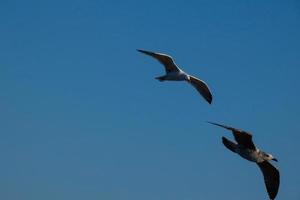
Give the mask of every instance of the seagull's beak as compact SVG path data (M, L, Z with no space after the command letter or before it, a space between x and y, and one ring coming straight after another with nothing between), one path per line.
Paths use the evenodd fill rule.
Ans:
M277 162L279 161L275 158L272 159L272 160Z

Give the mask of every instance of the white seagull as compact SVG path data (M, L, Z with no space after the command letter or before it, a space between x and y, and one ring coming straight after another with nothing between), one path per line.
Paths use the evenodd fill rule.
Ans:
M165 80L172 81L186 81L196 88L196 89L206 100L210 105L212 102L212 95L206 83L203 81L186 73L177 66L171 56L164 54L147 51L138 49L137 51L138 51L147 55L151 56L156 59L165 66L166 74L163 76L155 77L160 81L167 81Z
M221 127L226 129L231 130L237 143L231 141L224 137L222 137L222 141L225 146L226 147L233 152L238 154L245 159L250 160L248 161L254 162L258 165L263 174L266 188L270 199L274 200L278 192L280 181L280 176L279 172L273 165L268 162L271 160L278 161L270 154L264 152L257 148L254 144L252 140L252 135L248 132L227 126L211 122L207 122Z

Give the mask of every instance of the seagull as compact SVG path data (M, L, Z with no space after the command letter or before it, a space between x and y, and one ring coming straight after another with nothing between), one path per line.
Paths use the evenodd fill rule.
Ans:
M162 64L163 64L165 68L166 74L163 76L155 77L160 81L186 81L192 85L205 99L210 105L212 102L212 95L206 83L203 81L195 77L188 74L179 68L175 63L171 56L165 54L152 52L144 50L136 49L140 52L150 56L156 59Z
M226 147L233 152L238 154L245 159L256 163L262 172L264 179L265 184L270 200L274 200L278 192L280 181L280 176L279 171L268 161L272 160L278 162L278 160L272 156L272 155L262 151L255 146L252 140L252 135L248 132L227 126L212 122L208 122L208 123L225 128L226 129L232 131L232 132L237 143L231 141L224 137L222 137L222 141L225 146Z

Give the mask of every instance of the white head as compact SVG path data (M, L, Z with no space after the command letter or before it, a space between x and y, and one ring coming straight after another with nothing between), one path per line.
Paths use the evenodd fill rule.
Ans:
M266 161L272 160L278 162L278 161L273 155L263 152L262 153L264 160L268 160Z
M191 81L190 76L186 74L185 75L184 79L189 82Z

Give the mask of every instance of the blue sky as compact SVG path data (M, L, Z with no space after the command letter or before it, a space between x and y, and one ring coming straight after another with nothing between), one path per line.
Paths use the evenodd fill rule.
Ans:
M274 164L281 170L281 186L277 199L300 199L300 177L297 171L300 167L299 147L300 133L299 123L300 77L300 4L297 0L281 1L155 1L28 1L13 1L3 0L0 4L0 100L0 158L0 189L1 199L12 200L79 200L83 199L98 200L189 200L204 199L208 200L225 199L237 200L268 199L259 168L228 151L221 143L221 136L233 137L228 132L204 122L208 120L227 124L252 132L257 145L278 158L279 162ZM183 83L160 83L153 78L162 74L164 70L158 62L137 52L137 48L167 53L174 57L178 65L188 72L205 80L209 84L215 99L210 107L191 86Z

